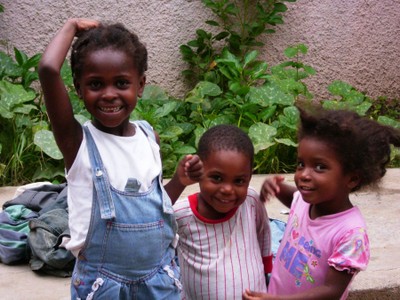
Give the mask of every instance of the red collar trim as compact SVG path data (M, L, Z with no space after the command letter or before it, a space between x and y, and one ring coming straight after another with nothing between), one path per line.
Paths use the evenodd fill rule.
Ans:
M205 223L214 224L216 224L224 222L230 219L236 212L238 208L238 207L235 208L228 212L223 218L219 219L209 219L201 215L200 214L197 209L198 203L198 194L200 193L196 193L189 196L188 199L190 206L191 209L194 215L200 220Z

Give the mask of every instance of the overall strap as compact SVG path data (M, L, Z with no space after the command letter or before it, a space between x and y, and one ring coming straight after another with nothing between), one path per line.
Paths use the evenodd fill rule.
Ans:
M137 120L136 122L137 124L142 130L146 136L151 138L156 142L157 142L155 136L153 129L149 123L147 121L143 120Z
M82 126L86 137L87 145L88 152L92 170L93 183L97 193L97 200L100 206L101 219L110 219L115 218L115 209L109 185L108 177L101 158L100 154L92 136L87 126Z
M168 214L173 214L173 210L170 199L163 187L162 180L162 166L161 168L161 172L158 177L158 182L160 186L162 192L163 204L163 211ZM141 129L147 137L147 138L151 138L153 141L157 143L153 128L151 126L147 121L143 120L138 120L134 122L141 128Z

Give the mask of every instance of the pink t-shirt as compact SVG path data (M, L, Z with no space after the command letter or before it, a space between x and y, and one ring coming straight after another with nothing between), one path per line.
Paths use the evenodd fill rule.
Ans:
M322 285L330 266L339 271L346 271L353 274L366 269L370 257L369 244L365 223L360 211L357 207L335 214L319 217L314 220L310 219L309 214L310 205L303 200L300 193L295 192L287 225L284 236L280 244L274 264L270 283L267 292L277 295L292 295ZM341 299L346 299L348 292L347 288Z

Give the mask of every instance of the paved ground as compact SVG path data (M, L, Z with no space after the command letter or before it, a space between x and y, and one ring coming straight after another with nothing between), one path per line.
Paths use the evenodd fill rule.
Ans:
M353 300L357 299L400 299L400 236L399 231L400 223L399 219L400 213L400 169L389 169L382 182L380 191L370 191L360 192L352 196L353 203L359 206L367 222L371 248L371 259L367 270L359 274L353 282L349 299ZM38 299L69 299L69 278L61 278L39 275L30 270L29 265L8 266L0 263L0 296L1 300L29 299L33 300ZM270 217L286 220L287 215L281 213L286 209L276 199L266 205ZM0 187L0 209L4 202L12 198L16 187ZM253 177L251 185L258 190L266 176L258 175ZM191 194L197 190L197 185L186 188L183 195ZM293 183L293 175L290 174L286 176L288 183Z

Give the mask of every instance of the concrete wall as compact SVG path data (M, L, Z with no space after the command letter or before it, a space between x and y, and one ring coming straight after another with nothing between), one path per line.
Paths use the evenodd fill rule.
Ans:
M400 0L299 0L294 3L287 3L289 10L284 14L285 24L277 27L277 32L266 39L267 45L262 53L262 58L271 63L277 63L283 59L282 51L288 46L297 43L305 43L309 48L309 53L304 60L319 72L307 84L318 100L327 96L326 87L332 81L338 79L346 81L373 97L384 95L400 98ZM103 0L89 1L67 0L0 0L6 11L0 15L0 40L7 40L11 46L15 46L31 55L43 51L50 39L68 17L88 17L111 22L120 22L136 32L147 45L149 52L149 60L148 83L157 84L173 95L181 98L186 90L180 73L185 67L179 52L179 46L194 38L196 28L205 27L204 21L212 15L199 0L139 0L135 1L123 0L107 1Z

